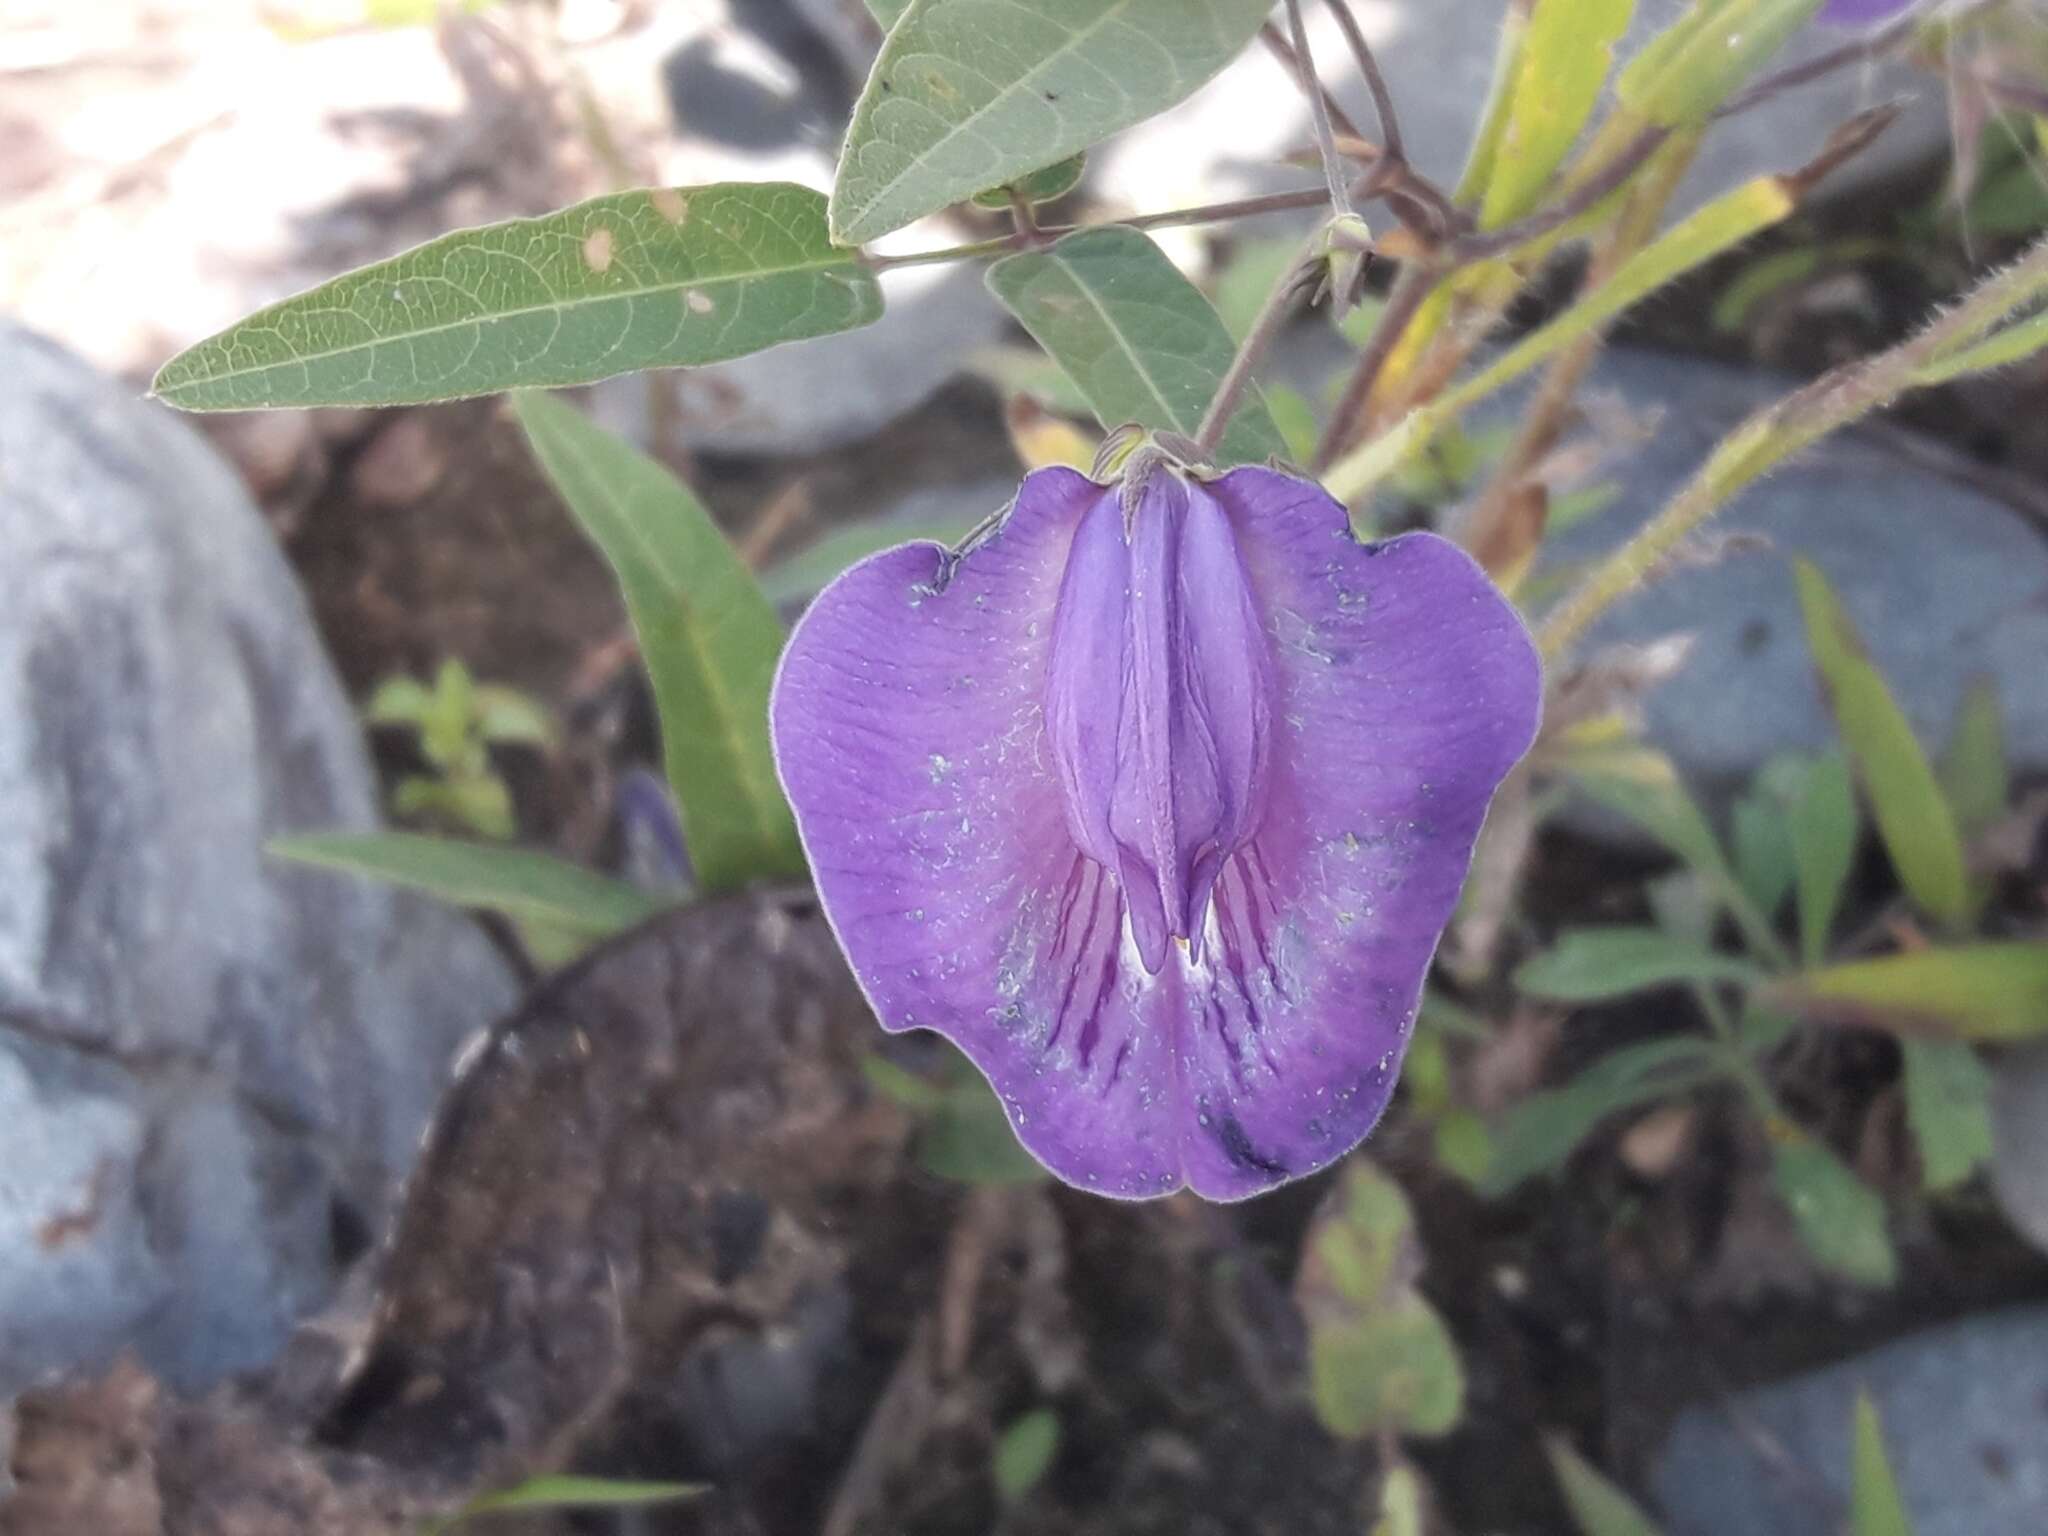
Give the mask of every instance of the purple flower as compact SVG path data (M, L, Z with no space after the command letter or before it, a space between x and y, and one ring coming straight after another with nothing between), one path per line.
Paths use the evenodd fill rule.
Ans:
M1390 1096L1434 946L1453 908L1490 796L1532 740L1540 706L1540 664L1518 616L1464 552L1429 533L1359 545L1342 508L1314 484L1268 468L1240 468L1212 479L1182 471L1145 448L1122 484L1105 487L1065 468L1030 474L1003 522L956 557L932 544L907 545L861 562L821 594L788 643L770 708L777 758L828 917L885 1030L931 1027L949 1037L988 1075L1024 1145L1063 1180L1113 1196L1154 1197L1186 1184L1211 1199L1241 1198L1331 1163L1365 1137Z

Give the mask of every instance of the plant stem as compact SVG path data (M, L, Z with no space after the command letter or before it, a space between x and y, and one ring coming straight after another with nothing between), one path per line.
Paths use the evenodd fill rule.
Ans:
M1437 284L1439 273L1417 262L1404 267L1396 279L1387 300L1336 406L1332 410L1317 444L1311 466L1318 476L1347 448L1364 415L1373 387L1407 328Z
M1684 540L1753 480L1830 432L1888 404L1921 382L1920 373L1984 337L2012 312L2048 293L2048 238L2042 238L2006 269L1987 278L1960 304L1904 342L1872 358L1839 367L1783 399L1752 414L1717 446L1693 479L1643 529L1605 561L1559 604L1537 633L1540 647L1553 660L1613 603L1646 580Z
M1294 301L1301 290L1304 272L1321 259L1326 225L1312 233L1297 259L1290 262L1268 293L1209 404L1193 437L1204 459L1212 456L1251 381L1253 372L1292 313Z
M1385 157L1391 160L1405 160L1403 141L1389 88L1357 21L1345 0L1325 0L1338 21L1371 94L1381 131Z
M1328 190L1320 187L1257 196L1118 219L1099 220L1086 225L1040 226L1028 236L1017 232L963 245L897 255L863 254L863 264L877 271L1003 255L1044 244L1082 229L1115 226L1143 229L1173 227L1219 222L1271 213L1328 206Z
M1339 215L1351 213L1344 167L1334 143L1330 117L1312 56L1301 11L1301 0L1285 0L1284 8L1297 64L1297 77L1310 108L1311 121L1329 193L1330 208ZM1396 154L1390 139L1383 155L1383 162Z

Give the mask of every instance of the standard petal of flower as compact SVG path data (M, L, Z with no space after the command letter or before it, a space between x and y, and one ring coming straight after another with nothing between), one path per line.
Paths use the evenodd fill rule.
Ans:
M1216 887L1206 955L1179 972L1191 1027L1183 1045L1184 1175L1197 1192L1219 1199L1243 1196L1330 1163L1370 1131L1390 1095L1432 953L1455 903L1490 796L1533 739L1540 708L1540 663L1520 618L1464 552L1434 535L1414 534L1369 547L1353 540L1344 511L1316 486L1275 471L1245 467L1207 486L1230 518L1273 642L1276 715L1264 815L1252 843L1226 865Z
M941 589L944 555L936 545L911 545L864 561L823 592L790 638L770 708L777 759L827 915L885 1029L933 1028L953 1039L993 1082L1024 1144L1063 1179L1126 1197L1162 1193L1180 1184L1169 989L1146 975L1124 933L1123 905L1112 873L1076 845L1047 732L1048 670L1056 599L1083 514L1109 493L1073 472L1054 468L1029 475L1002 530L960 562ZM1117 723L1115 675L1108 705L1079 696L1080 726ZM1081 648L1113 659L1122 643L1119 616ZM1115 743L1082 754L1098 772L1114 772Z

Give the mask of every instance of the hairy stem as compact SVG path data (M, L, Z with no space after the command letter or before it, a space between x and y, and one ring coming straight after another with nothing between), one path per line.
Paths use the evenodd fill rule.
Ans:
M1985 279L1960 305L1938 317L1910 339L1877 356L1837 368L1789 396L1751 415L1718 445L1695 476L1657 516L1564 599L1539 629L1538 641L1546 657L1556 658L1616 601L1651 577L1680 544L1748 484L1823 436L1889 404L1938 369L1943 360L1979 342L2013 311L2048 294L2048 238L2043 238L2007 268Z

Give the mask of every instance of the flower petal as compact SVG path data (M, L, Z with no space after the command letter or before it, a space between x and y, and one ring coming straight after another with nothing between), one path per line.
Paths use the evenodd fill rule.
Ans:
M936 545L909 546L865 561L822 594L789 643L770 710L779 764L830 920L885 1028L933 1027L955 1041L992 1081L1025 1145L1059 1177L1106 1194L1146 1197L1186 1184L1213 1198L1240 1198L1330 1163L1358 1142L1385 1106L1438 932L1450 914L1489 796L1533 736L1541 684L1535 654L1517 616L1464 554L1427 534L1361 547L1340 508L1315 486L1271 470L1243 469L1193 488L1182 529L1177 600L1197 615L1178 663L1196 668L1193 715L1218 774L1246 804L1206 808L1230 841L1255 824L1253 839L1208 869L1195 848L1196 892L1214 875L1207 913L1187 946L1167 944L1157 872L1133 867L1112 816L1077 813L1062 775L1086 787L1082 807L1108 805L1107 787L1132 767L1136 682L1129 572L1145 570L1144 550L1091 546L1089 514L1117 496L1064 469L1028 476L1008 521L953 569ZM1053 664L1055 617L1064 583L1090 595L1060 626L1067 683ZM1246 609L1225 619L1216 603L1231 593ZM1120 876L1146 910L1128 911Z
M1540 662L1520 618L1467 554L1432 534L1411 534L1374 546L1356 542L1344 509L1314 485L1276 471L1243 467L1207 486L1231 520L1273 642L1277 711L1266 813L1251 844L1224 867L1207 935L1213 952L1181 969L1192 1028L1180 1067L1190 1123L1183 1172L1196 1191L1213 1198L1237 1198L1329 1164L1369 1132L1390 1095L1437 938L1452 913L1491 794L1533 740L1541 706Z
M1028 475L1006 522L941 581L948 557L937 545L916 544L871 557L830 585L801 620L785 651L770 709L777 760L826 912L884 1029L934 1028L955 1042L993 1082L1025 1146L1065 1180L1123 1195L1161 1194L1180 1184L1171 1083L1175 1020L1162 1011L1168 990L1146 975L1126 931L1116 878L1076 844L1046 732L1048 661L1056 596L1085 512L1114 493L1065 468ZM1112 658L1121 644L1121 620L1106 631ZM1114 707L1093 716L1114 727Z

